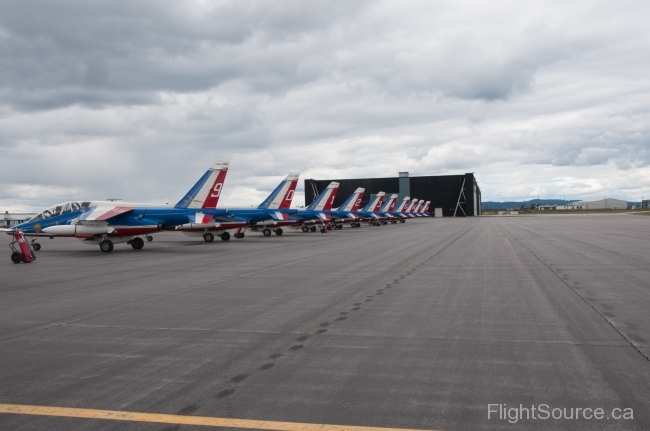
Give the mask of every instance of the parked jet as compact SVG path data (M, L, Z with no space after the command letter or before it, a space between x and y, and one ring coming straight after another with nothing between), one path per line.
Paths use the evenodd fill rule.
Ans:
M330 216L333 224L336 229L342 229L344 223L350 223L352 227L358 227L357 223L362 219L354 213L358 212L365 188L357 188L354 193L351 194L337 209L333 209L328 211L323 211Z
M189 215L189 222L175 227L174 230L183 232L186 236L202 236L206 242L212 242L215 235L227 242L230 238L229 230L242 228L247 225L245 221L235 221L219 218L219 214L225 214L225 211L208 211L216 210L229 167L229 161L217 161L182 199L176 204L175 208L185 208L190 209L199 208L207 211L197 211Z
M410 200L410 197L406 196L395 209L392 213L391 211L390 214L397 218L402 223L404 223L406 218L408 218L404 213L407 207Z
M431 201L427 201L417 214L418 215L422 217L430 217L429 209Z
M375 198L371 199L365 207L358 211L354 211L351 213L360 218L360 221L369 221L371 225L379 226L380 224L379 220L381 216L376 213L381 208L385 192L381 191L376 194ZM356 227L360 227L360 223L356 222Z
M115 243L128 243L135 249L143 249L144 243L143 236L152 239L151 234L165 230L173 230L176 226L186 224L197 219L197 209L212 211L211 217L219 213L214 207L223 183L228 162L217 161L201 178L176 206L110 201L73 201L55 205L43 211L30 220L11 228L22 230L26 236L33 238L32 245L35 250L40 250L41 246L36 240L40 237L74 237L86 244L98 244L102 252L112 252Z
M331 182L321 194L317 196L315 200L306 208L298 211L292 216L299 220L297 224L301 226L302 232L316 231L316 225L320 225L320 232L325 234L328 230L325 223L329 224L332 220L330 214L334 200L336 196L339 186L339 182Z
M406 209L403 213L406 217L410 218L414 218L415 217L412 213L416 206L417 207L419 200L417 199L413 199L410 203Z
M237 222L245 222L247 227L239 230L235 236L237 238L243 238L246 229L250 229L254 231L261 229L264 236L270 236L274 231L278 236L283 234L282 227L296 224L298 220L292 217L293 214L297 213L297 209L290 209L293 198L299 177L299 173L290 173L266 199L256 208L230 208L224 209L224 216L218 220Z

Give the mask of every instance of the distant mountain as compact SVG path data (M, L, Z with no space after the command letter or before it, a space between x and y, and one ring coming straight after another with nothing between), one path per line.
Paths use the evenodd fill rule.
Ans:
M529 208L531 204L540 205L564 205L571 202L580 201L578 200L567 200L567 201L560 199L531 199L533 200L519 201L496 202L490 201L482 202L482 209L485 210L518 209L523 205L527 208ZM627 202L628 206L635 206L640 207L642 202Z

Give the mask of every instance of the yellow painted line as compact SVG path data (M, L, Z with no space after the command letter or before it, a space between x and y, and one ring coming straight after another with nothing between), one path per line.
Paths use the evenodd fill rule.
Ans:
M421 430L357 426L319 424L288 422L207 417L120 411L76 408L45 406L10 404L0 404L0 413L74 418L97 419L142 422L172 424L204 426L285 431L423 431Z

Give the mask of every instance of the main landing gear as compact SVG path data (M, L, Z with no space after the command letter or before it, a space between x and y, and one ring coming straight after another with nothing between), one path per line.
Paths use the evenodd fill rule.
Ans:
M265 227L262 232L264 236L271 236L272 232L270 229L266 228Z
M279 228L275 230L275 234L279 236L280 236L284 233L283 232L282 228Z
M212 233L208 232L207 232L203 234L203 237L204 241L209 243L214 241L214 236Z
M310 230L308 226L303 226L302 229L302 231L306 233L310 231L308 230Z
M316 231L316 227L314 226L313 226L309 229L311 232L315 232Z
M103 252L112 252L114 247L113 242L107 239L103 239L99 244L100 250Z
M135 237L130 241L133 249L138 250L142 249L144 246L144 241L143 239L139 237Z
M230 235L228 232L225 232L220 235L220 236L223 241L229 241L231 236Z

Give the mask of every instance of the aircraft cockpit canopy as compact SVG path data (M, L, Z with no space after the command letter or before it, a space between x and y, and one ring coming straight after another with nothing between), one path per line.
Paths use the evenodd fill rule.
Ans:
M67 213L79 210L80 209L89 206L90 202L77 202L72 201L64 203L55 205L45 210L36 216L29 221L34 221L47 219Z

